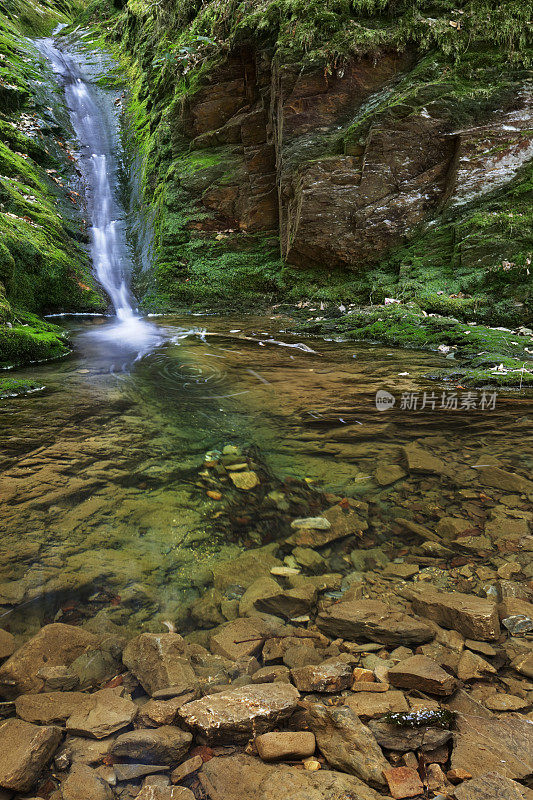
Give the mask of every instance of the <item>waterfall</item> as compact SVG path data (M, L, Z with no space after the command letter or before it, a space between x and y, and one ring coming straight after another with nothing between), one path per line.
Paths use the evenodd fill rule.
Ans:
M49 62L64 88L66 103L79 148L78 165L84 179L90 227L90 251L96 277L110 298L117 318L114 322L94 332L95 337L112 341L113 346L135 352L138 358L150 351L161 342L161 336L154 326L142 319L137 313L135 299L129 287L129 278L131 271L131 255L127 244L125 210L118 199L119 173L117 156L118 136L113 115L109 113L109 104L101 103L101 94L93 84L85 78L75 58L64 48L59 49L53 37L35 41L36 47Z
M80 147L79 167L85 179L90 223L91 253L96 275L111 300L118 319L126 319L135 315L135 301L128 287L126 276L129 259L124 220L124 213L116 199L114 189L118 185L117 162L114 153L113 138L98 102L94 88L83 77L74 59L56 46L54 39L48 38L35 42L39 50L49 61L55 73L61 77L72 124Z

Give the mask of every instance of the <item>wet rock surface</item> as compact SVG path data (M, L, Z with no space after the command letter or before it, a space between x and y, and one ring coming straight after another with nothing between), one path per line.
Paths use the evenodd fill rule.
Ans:
M299 693L295 686L287 684L270 684L244 687L218 693L185 705L178 712L179 718L209 742L221 741L228 738L237 741L248 740L253 733L262 733L274 728L288 718L296 708Z
M317 620L317 625L324 633L355 641L360 638L391 645L400 644L422 643L431 640L434 635L433 630L425 624L394 609L379 601L373 600L338 604L320 614Z
M0 786L4 788L19 791L27 791L34 785L42 770L46 767L62 739L59 728L49 726L41 727L16 719L12 719L0 724Z

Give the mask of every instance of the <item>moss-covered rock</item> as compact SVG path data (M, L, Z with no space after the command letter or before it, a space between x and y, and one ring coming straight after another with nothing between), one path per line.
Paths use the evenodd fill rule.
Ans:
M530 329L512 331L504 328L496 328L474 323L466 324L453 317L425 313L419 308L392 304L358 309L336 318L299 322L298 329L309 333L334 334L351 340L368 340L405 348L431 350L442 353L450 359L450 368L438 371L432 376L441 379L455 379L474 385L533 386L533 334Z
M0 326L0 356L3 364L17 364L57 357L69 351L60 332L35 318L28 322L26 313L105 310L106 303L94 280L86 244L87 238L81 211L81 198L72 143L73 134L61 91L50 69L26 37L46 34L60 22L66 23L76 4L61 0L41 0L31 4L11 0L0 7L0 135L0 281L3 287L0 297L0 323L13 323L12 327ZM17 324L16 319L25 319L25 324Z
M45 388L40 382L30 379L22 379L0 376L0 399L4 399L33 393L41 390Z
M34 315L28 314L15 314L12 321L0 326L0 368L12 367L35 362L50 360L62 357L70 353L67 334L57 326L43 321Z

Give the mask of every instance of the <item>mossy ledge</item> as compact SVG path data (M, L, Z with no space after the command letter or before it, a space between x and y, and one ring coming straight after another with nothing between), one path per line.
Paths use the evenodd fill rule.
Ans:
M450 367L433 373L429 377L442 381L453 381L472 386L533 387L533 330L525 327L512 331L503 327L495 328L475 323L463 323L453 317L427 313L412 304L408 307L394 304L349 310L347 314L328 319L314 317L298 323L298 330L306 333L340 337L344 339L377 341L391 346L431 350L443 353L450 361Z
M81 191L75 169L75 149L73 134L60 90L52 73L27 38L46 35L59 23L67 23L73 11L73 5L67 2L40 2L28 4L16 0L0 5L0 187L0 362L3 367L60 357L70 352L61 329L42 321L39 316L50 312L104 310L107 304L94 281L86 246L87 236L83 221Z

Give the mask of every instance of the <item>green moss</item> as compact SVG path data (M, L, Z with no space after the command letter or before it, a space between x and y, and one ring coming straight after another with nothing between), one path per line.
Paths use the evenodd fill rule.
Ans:
M0 326L0 367L9 367L59 358L70 353L66 333L56 326L41 320L36 316L22 312L14 314L13 324Z
M180 244L163 246L158 256L157 265L148 284L138 286L144 298L142 306L151 311L171 310L180 307L199 309L214 308L242 310L266 306L280 297L282 264L279 258L277 240L261 236L236 234L219 241L199 236L187 237Z
M477 384L482 383L512 386L533 384L533 337L482 325L467 325L452 317L423 315L419 308L394 305L359 309L340 318L300 323L299 329L310 333L335 334L347 339L376 341L392 346L439 351L447 353L459 362L457 367L439 371L436 376L440 378L460 377L464 382Z
M44 388L40 382L30 379L20 379L0 376L0 399L4 399L8 398L32 393L40 390Z

